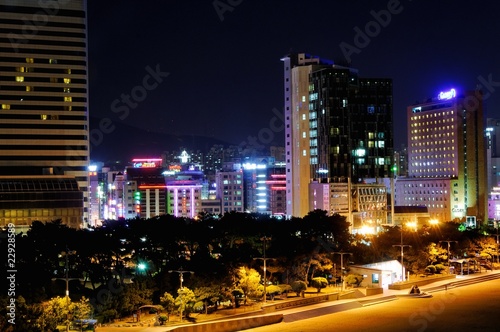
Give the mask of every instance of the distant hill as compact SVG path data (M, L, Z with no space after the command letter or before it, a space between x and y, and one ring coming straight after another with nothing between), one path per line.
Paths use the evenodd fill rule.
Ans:
M214 144L220 144L229 147L230 143L208 137L192 135L171 135L164 133L153 132L125 124L119 121L113 121L114 130L107 134L98 129L101 118L89 117L90 131L91 160L104 162L115 161L128 161L134 158L143 157L160 157L162 152L167 151L176 151L182 148L193 150L208 151Z

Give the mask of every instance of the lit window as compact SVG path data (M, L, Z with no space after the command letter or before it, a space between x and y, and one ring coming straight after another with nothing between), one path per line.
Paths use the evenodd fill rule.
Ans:
M24 82L24 77L22 76L16 76L16 82Z
M65 96L64 99L65 102L71 102L72 101L72 97L70 96Z
M47 120L47 115L45 114L44 114L40 115L40 116L42 120Z
M5 110L10 110L10 104L2 104L2 109Z
M64 78L63 80L65 84L70 84L71 83L71 79L69 78Z

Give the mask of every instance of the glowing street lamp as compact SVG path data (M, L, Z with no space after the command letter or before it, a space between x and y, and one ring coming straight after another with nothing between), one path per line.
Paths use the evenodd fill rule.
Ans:
M192 271L186 271L182 269L182 267L178 270L171 270L167 271L170 273L174 273L174 272L179 274L180 283L180 287L181 291L182 291L183 287L182 285L183 281L183 274L186 273L194 274L194 272ZM181 299L180 316L180 320L182 323L182 313L183 315L182 309L183 303L182 292L181 292L180 297L181 295Z

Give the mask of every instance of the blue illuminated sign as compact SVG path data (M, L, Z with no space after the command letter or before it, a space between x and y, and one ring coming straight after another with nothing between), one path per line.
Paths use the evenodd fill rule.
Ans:
M448 91L440 92L438 96L438 99L441 100L448 100L456 97L456 91L455 89L451 89Z

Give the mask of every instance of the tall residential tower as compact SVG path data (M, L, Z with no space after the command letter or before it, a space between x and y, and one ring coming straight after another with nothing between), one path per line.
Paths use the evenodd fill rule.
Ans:
M393 161L392 80L381 78L360 78L356 69L338 65L331 61L306 54L292 54L283 58L284 66L284 96L286 157L287 215L301 217L311 211L309 187L311 183L359 183L367 179L389 177Z

